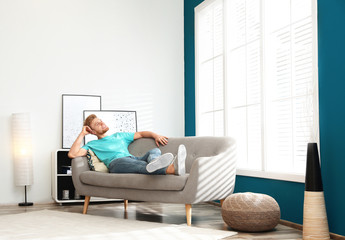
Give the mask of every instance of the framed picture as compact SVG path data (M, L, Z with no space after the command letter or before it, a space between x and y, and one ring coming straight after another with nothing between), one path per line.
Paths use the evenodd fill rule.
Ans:
M102 110L98 111L90 110L85 110L84 113L84 121L89 115L94 114L99 118L109 127L108 134L109 135L113 134L117 132L137 132L137 120L136 111L132 111L110 110ZM90 134L85 136L84 140L85 144L89 142L90 141L95 140L98 138L94 135Z
M83 125L83 114L84 110L101 110L101 96L91 95L81 95L63 94L62 97L62 148L70 148L80 133L82 129Z

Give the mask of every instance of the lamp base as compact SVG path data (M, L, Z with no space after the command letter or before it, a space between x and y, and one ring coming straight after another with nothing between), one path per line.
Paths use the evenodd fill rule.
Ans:
M19 203L18 206L33 206L33 203L31 202L21 202L23 203Z
M31 206L34 204L31 202L27 202L27 189L25 184L25 202L20 203L17 205L22 206Z

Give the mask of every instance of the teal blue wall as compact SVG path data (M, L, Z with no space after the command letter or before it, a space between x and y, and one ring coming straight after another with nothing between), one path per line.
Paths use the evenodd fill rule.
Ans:
M322 167L322 173L328 219L330 231L341 235L345 235L345 226L343 222L345 217L345 113L345 0L318 0L318 44L319 78L319 103L320 125L320 154ZM304 184L298 183L240 176L237 176L236 182L235 192L243 192L248 191L268 194L275 198L279 204L281 209L281 218L290 221L301 224L303 223L303 212ZM185 0L184 4L185 48L185 136L191 136L195 135L195 82L194 59L194 7L201 3L203 0Z
M194 10L195 6L199 5L203 0L184 0L184 41L185 71L185 136L195 136L195 80L195 67L194 44L195 39L194 36Z

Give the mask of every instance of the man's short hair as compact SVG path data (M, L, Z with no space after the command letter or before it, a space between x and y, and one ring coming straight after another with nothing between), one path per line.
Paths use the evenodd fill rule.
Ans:
M90 125L92 121L96 118L98 117L94 114L92 114L90 115L86 118L84 122L84 126L88 126L91 127Z

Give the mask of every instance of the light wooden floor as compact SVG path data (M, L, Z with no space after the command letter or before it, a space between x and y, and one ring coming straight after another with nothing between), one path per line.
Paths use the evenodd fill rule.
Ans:
M142 221L147 221L174 224L185 224L185 206L182 204L168 204L158 203L136 202L129 202L128 208L127 212L124 212L123 202L116 202L114 203L90 203L88 214L92 215L105 216L117 218L123 218ZM212 229L225 230L232 230L223 223L221 213L221 208L214 204L204 203L192 205L192 226ZM282 225L278 225L274 230L262 233L240 233L236 236L225 238L226 239L302 239L302 232L298 230ZM0 205L0 215L13 214L46 209L69 212L81 213L83 208L83 204L70 204L61 206L57 204L35 204L34 206L28 207L20 207L16 205Z

